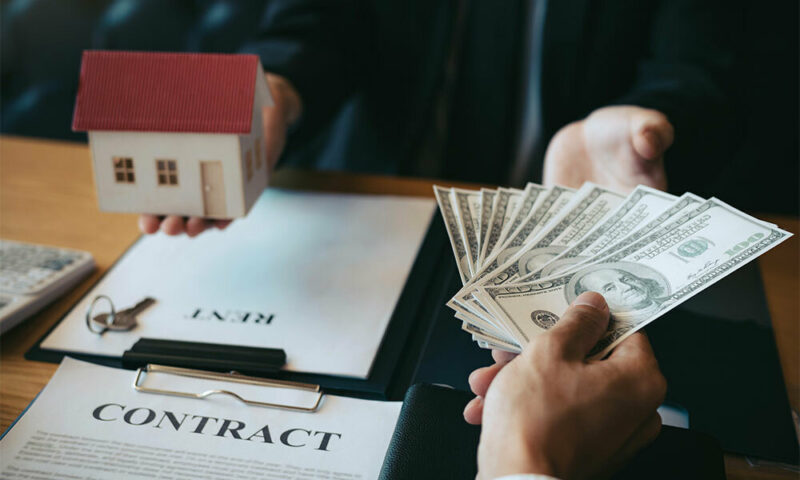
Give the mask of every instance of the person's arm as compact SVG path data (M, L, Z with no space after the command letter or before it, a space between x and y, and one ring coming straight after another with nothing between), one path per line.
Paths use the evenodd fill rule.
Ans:
M263 15L259 39L243 47L242 51L259 55L275 105L264 109L263 118L268 168L274 168L283 151L290 130L300 137L312 136L329 121L342 104L358 87L368 70L365 65L370 56L369 25L366 9L359 0L279 0L268 2ZM149 234L161 230L170 235L186 234L195 236L212 227L225 228L231 221L212 221L199 217L192 217L141 215L139 221L140 230Z
M297 91L304 106L302 115L293 129L293 135L304 137L313 135L328 123L346 99L354 93L368 76L373 47L369 10L362 0L280 0L268 2L263 15L258 38L244 47L243 51L259 55L265 71L284 77Z
M640 183L665 190L668 184L680 192L700 188L716 175L735 147L740 125L734 100L734 64L737 32L741 30L741 10L738 3L713 0L665 0L658 3L650 21L651 28L646 56L638 65L634 82L626 93L588 116L564 127L553 137L547 150L543 177L545 182L574 186L586 181L594 181L626 192Z
M731 123L734 78L732 74L735 57L736 36L741 30L741 8L737 2L713 0L662 0L654 13L647 57L637 65L636 79L629 91L612 103L618 105L633 105L658 110L666 115L679 133L683 130L706 132L711 126L709 122Z
M468 404L463 414L469 423L483 423L478 452L479 478L488 480L523 474L545 475L563 480L586 479L608 474L619 468L640 449L652 441L660 433L661 420L656 410L666 394L666 384L646 337L639 332L625 340L603 361L587 361L586 356L606 331L610 312L602 296L591 291L578 297L553 328L532 340L518 356L506 364L498 364L474 371L469 384L478 397Z
M707 182L731 155L736 146L737 133L741 128L735 96L736 76L734 70L738 37L743 30L741 5L738 1L704 0L662 0L654 13L648 55L638 66L635 82L629 91L615 101L615 105L633 105L659 111L667 117L675 130L675 143L666 156L665 166L668 176L680 187Z

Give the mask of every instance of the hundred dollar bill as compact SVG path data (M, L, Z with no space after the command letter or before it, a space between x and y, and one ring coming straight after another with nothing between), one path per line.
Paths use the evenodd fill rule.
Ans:
M682 215L697 208L706 199L690 193L686 193L676 200L671 205L645 224L627 235L617 242L603 247L596 253L591 255L564 257L554 260L542 268L541 278L547 278L567 273L581 267L582 265L599 261L605 257L639 240L657 229L669 224ZM520 282L536 280L530 275L519 279Z
M514 270L516 263L512 261L510 265L500 262L500 257L507 258L512 256L524 245L525 241L535 236L543 226L540 222L547 222L569 203L575 191L565 187L556 186L546 191L545 198L538 207L530 212L528 216L520 225L512 237L506 243L498 253L488 259L485 264L455 296L447 302L447 306L466 315L474 315L492 323L492 315L471 297L476 284L502 284L509 278L504 270ZM506 251L510 252L508 256L503 255ZM497 276L498 272L503 276Z
M536 209L532 209L528 215L508 237L493 256L494 264L486 264L491 266L491 271L502 265L528 242L536 236L572 199L576 191L565 187L556 186L551 188Z
M464 322L462 325L462 330L472 335L473 340L486 342L492 346L488 348L494 348L515 353L521 353L521 348L517 343L504 340L495 336L490 332L483 330L468 323Z
M507 352L518 354L522 352L522 349L518 347L514 349L507 348L506 346L502 345L495 344L490 341L483 340L473 335L473 340L475 340L481 348L486 349L498 350L509 351Z
M511 239L502 247L503 251L494 258L495 264L489 264L484 268L494 267L488 274L482 275L483 271L474 277L459 293L465 292L471 285L488 284L497 285L512 281L518 277L527 268L519 260L531 250L548 247L559 238L568 239L578 238L600 220L610 210L609 205L622 200L623 196L588 182L577 192L568 191L556 192L562 187L555 187L549 196L558 200L549 204L546 200L538 210L531 213L532 218L523 223ZM548 223L535 225L536 217ZM555 255L549 255L551 259Z
M512 257L517 263L516 273L506 281L511 283L521 276L530 274L572 245L578 242L590 231L608 217L613 210L626 199L623 195L591 183L587 183L575 194L574 201L567 206L535 237L524 245L520 251Z
M513 344L518 344L511 335L504 331L498 330L494 326L483 323L476 323L460 314L456 313L455 318L462 321L462 330L469 331L472 333L476 333L488 335L494 340L498 339L506 343ZM467 330L467 325L469 325L470 330Z
M479 223L478 245L479 249L478 260L478 268L480 266L483 243L486 237L494 203L494 199L498 191L484 188L480 190L481 196L480 200L481 206L481 213Z
M496 287L490 286L479 288L474 295L500 322L506 324L517 341L523 345L535 336L553 326L575 298L585 291L596 291L604 295L612 315L607 332L590 353L591 358L601 358L628 336L701 291L788 238L791 234L739 211L716 199L710 199L691 211L686 212L669 224L655 230L598 262L590 263L570 273L541 281Z
M556 186L546 192L545 198L537 208L529 213L525 220L523 220L512 238L509 239L500 249L500 251L487 258L485 263L472 279L470 283L474 283L479 281L484 277L488 275L501 265L499 258L506 257L506 250L515 251L519 249L528 237L538 232L537 224L544 219L548 219L557 213L568 202L574 191L565 187Z
M486 234L479 257L479 264L482 265L500 240L500 235L504 228L511 220L512 214L520 202L525 198L526 192L513 189L500 188L495 198L489 223Z
M474 340L478 339L500 345L505 345L504 349L507 350L510 345L520 349L519 344L513 338L504 333L498 332L491 328L488 329L482 326L472 323L468 321L464 321L460 315L456 314L456 319L462 320L461 330L462 330L471 334Z
M477 269L478 243L478 234L479 230L478 221L480 214L480 193L475 191L452 188L450 192L451 197L456 213L462 238L465 244L470 275L474 275Z
M532 183L528 183L520 200L516 206L511 212L508 219L504 223L503 227L497 240L490 251L487 252L487 258L493 256L498 250L498 248L504 244L511 233L515 232L530 213L534 209L544 201L545 195L548 189L540 185Z
M455 309L459 307L486 318L485 309L478 305L472 297L472 293L477 285L497 285L513 283L522 275L532 272L572 244L578 241L590 230L608 216L613 209L625 199L622 195L591 183L585 183L575 194L571 201L537 234L514 252L507 261L481 280L475 282L476 278L459 291L453 302L456 306L450 306Z
M492 332L496 336L514 341L513 336L506 326L494 319L488 311L484 309L478 302L474 302L474 306L469 307L478 309L478 313L465 309L456 309L455 317L463 322L468 323L484 330Z
M450 242L455 258L457 267L462 283L466 284L470 278L469 266L467 258L467 254L464 241L462 240L459 226L455 211L451 202L450 189L434 185L434 191Z
M493 245L496 241L502 228L504 216L510 200L514 194L510 189L498 188L493 200L483 240L481 242L481 251L479 254L479 264L482 265L484 260L487 249L490 249L489 244Z
M677 200L675 196L652 188L640 185L634 189L616 209L576 242L567 247L551 260L547 260L535 269L528 268L526 272L521 272L520 281L530 281L556 274L568 267L596 255L605 248L622 239L639 226L661 213ZM559 241L555 241L552 245L558 245Z
M495 332L498 337L502 337L507 339L512 342L514 337L508 331L493 322L475 315L472 315L456 311L455 318L463 322L468 323L484 330Z

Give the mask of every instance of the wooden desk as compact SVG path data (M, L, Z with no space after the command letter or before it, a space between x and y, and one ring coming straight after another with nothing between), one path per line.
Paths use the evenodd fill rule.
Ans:
M0 136L0 238L68 247L90 251L97 262L97 270L76 289L43 311L0 338L0 430L7 428L47 382L57 367L53 364L27 361L22 356L89 288L138 237L135 215L102 213L97 210L89 151L86 145ZM760 259L769 304L791 404L796 411L800 405L800 310L798 270L800 266L800 242L794 237ZM273 185L302 189L424 196L432 197L431 181L334 173L315 173L284 170L275 176ZM796 478L792 473L774 468L750 468L741 457L725 456L729 479L762 478ZM800 231L799 219L768 215L758 216L796 234Z

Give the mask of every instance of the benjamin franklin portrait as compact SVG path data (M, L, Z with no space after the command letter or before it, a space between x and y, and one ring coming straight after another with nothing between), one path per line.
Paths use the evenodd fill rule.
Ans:
M605 297L612 315L610 330L629 327L640 323L658 312L663 302L670 295L670 288L667 279L657 271L645 265L627 262L590 265L578 271L571 279L567 286L565 294L569 303L582 293L588 291L598 292Z

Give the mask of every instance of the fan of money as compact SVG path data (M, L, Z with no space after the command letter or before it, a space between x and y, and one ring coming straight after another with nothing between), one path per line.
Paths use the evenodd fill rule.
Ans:
M641 185L626 196L588 182L577 190L559 186L548 187L530 183L522 190L510 188L471 190L433 186L463 286L447 304L480 347L519 353L527 341L556 324L568 305L585 290L599 292L606 298L611 314L608 330L589 356L603 357L625 338L791 236L788 232L744 213L715 198L704 199L688 192L679 197Z

